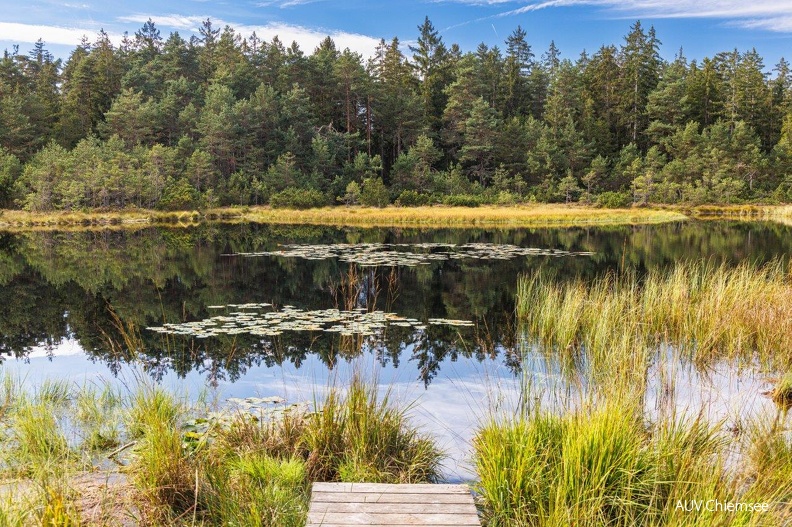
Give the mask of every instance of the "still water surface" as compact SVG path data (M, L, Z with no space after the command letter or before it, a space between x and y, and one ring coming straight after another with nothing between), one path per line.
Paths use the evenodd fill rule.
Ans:
M653 226L555 229L367 229L304 226L206 225L194 228L0 234L0 348L5 370L24 376L30 384L47 377L68 377L84 383L99 377L125 383L142 372L173 388L195 394L208 386L218 398L282 394L293 401L310 399L334 379L341 383L353 369L362 369L406 401L418 400L415 418L430 428L452 455L447 470L450 479L468 476L464 461L472 428L492 404L512 405L518 396L521 360L537 385L557 383L561 375L558 366L533 356L520 345L524 338L513 317L517 276L540 269L560 279L591 278L614 270L633 269L640 273L684 259L708 259L730 265L747 260L759 263L786 257L792 252L792 228L771 223L688 222ZM758 394L767 388L768 372L717 365L705 372L672 359L661 366L673 369L678 405L715 408L715 418L728 419L746 409L769 410L769 401ZM337 318L373 311L388 320L339 329ZM663 389L657 384L647 394L647 407L663 405ZM137 339L139 351L133 359L124 344L125 334ZM148 329L204 321L202 325L175 326L179 334ZM270 253L292 250L289 256ZM208 326L221 331L205 333Z

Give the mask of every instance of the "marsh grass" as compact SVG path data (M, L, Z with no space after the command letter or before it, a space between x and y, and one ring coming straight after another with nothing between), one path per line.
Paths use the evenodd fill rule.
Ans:
M502 226L511 227L532 226L621 225L683 221L688 217L680 211L656 209L603 209L580 206L538 204L527 206L484 206L475 208L438 206L373 208L338 206L303 210L273 209L266 207L231 207L211 209L203 211L180 211L172 212L145 210L127 210L92 212L61 212L39 213L11 210L0 211L0 230L27 230L133 228L149 225L187 226L206 221L333 225L352 225L376 227L395 226Z
M792 279L782 262L776 261L761 267L745 263L732 268L705 262L679 263L669 270L653 270L640 279L636 274L610 275L586 282L579 280L564 283L551 280L540 272L519 279L516 310L525 330L544 349L562 353L585 353L594 364L616 364L618 349L624 358L632 350L638 351L662 344L670 344L678 347L699 364L714 359L759 359L769 363L789 362L790 356L783 352L792 348ZM633 342L624 343L625 337Z
M401 407L391 402L389 393L379 397L377 384L366 384L356 376L343 394L337 389L332 389L320 406L321 410L309 415L305 438L305 445L309 453L307 459L309 474L312 480L327 481L400 483L436 482L440 477L440 463L443 455L429 435L423 434L409 424L408 413L410 407Z
M792 407L792 371L788 371L779 379L771 393L773 400L783 408L788 409Z
M3 407L4 442L0 443L5 480L0 492L0 525L115 525L127 515L143 525L226 525L302 527L307 513L310 483L317 478L335 480L424 482L439 479L440 452L430 438L409 425L406 408L395 405L388 397L379 397L376 384L353 380L348 388L331 388L328 397L317 397L315 412L300 406L276 408L283 411L254 413L242 409L211 412L204 401L192 402L142 379L126 393L102 384L79 386L51 381L25 390L17 380L6 376L0 390ZM74 484L95 459L122 442L132 446L123 454L123 480L130 484L132 511L113 504L101 504L111 511L101 516L101 522L85 523L92 515L83 508L82 488ZM207 423L206 429L198 435L189 422ZM108 499L119 499L116 491L107 491Z
M792 518L789 504L792 497L792 444L781 428L771 431L763 424L754 423L746 434L745 452L736 466L728 464L735 440L720 433L720 427L701 418L669 416L648 423L628 401L607 398L588 401L582 408L556 413L540 409L517 417L488 420L478 430L473 441L474 459L479 481L476 485L486 526L637 526L786 525ZM680 501L695 500L769 503L770 512L729 514L712 510L686 511L677 506Z
M18 210L2 210L0 216L0 230L43 230L73 228L84 229L107 228L134 228L143 225L159 224L174 225L191 225L200 220L202 216L196 211L180 211L170 212L139 209L130 210L116 210L81 212L74 211L68 212L30 212Z
M400 226L499 226L512 227L537 226L608 225L643 224L686 220L686 216L680 212L656 209L602 209L578 206L551 205L540 204L527 206L484 206L475 208L434 206L373 208L367 207L332 207L302 210L290 210L262 208L252 208L242 216L245 220L254 222L335 225L355 225L383 227Z

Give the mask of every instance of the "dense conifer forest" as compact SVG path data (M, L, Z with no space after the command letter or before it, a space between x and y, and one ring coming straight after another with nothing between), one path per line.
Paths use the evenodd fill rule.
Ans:
M580 201L606 206L654 203L719 203L792 201L792 70L785 60L768 67L755 50L726 51L700 61L686 59L681 49L672 61L662 59L655 30L634 22L622 42L573 58L563 56L553 43L544 52L533 48L525 31L518 26L500 48L482 44L470 53L444 41L428 18L418 28L415 46L382 40L371 58L338 48L329 37L308 55L294 43L240 36L232 27L218 28L206 19L198 35L187 40L175 32L164 38L151 20L116 47L104 32L76 47L65 61L55 59L40 40L28 54L8 49L0 61L0 206L38 211L133 207L176 209L242 204L299 207L341 203L382 206L394 202L401 205Z

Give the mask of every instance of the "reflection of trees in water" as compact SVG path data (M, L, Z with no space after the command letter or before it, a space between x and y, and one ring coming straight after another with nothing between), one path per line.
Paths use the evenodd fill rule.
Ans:
M163 339L161 335L139 330L142 345L138 358L156 377L172 370L181 376L196 369L211 379L235 379L251 368L291 363L298 367L312 354L330 368L363 352L373 354L381 363L397 365L408 359L426 383L436 376L445 361L467 356L481 360L505 354L506 363L514 365L507 351L514 348L513 309L517 275L540 267L557 278L591 277L621 266L642 270L693 257L706 257L716 261L767 260L792 250L791 228L770 223L693 223L655 226L603 228L496 230L341 229L310 226L210 225L178 230L157 229L0 235L0 354L22 357L35 346L53 346L67 338L75 338L91 357L107 363L114 371L129 357L109 344L124 341L109 309L118 316L122 326L135 328L208 318L207 305L260 302L314 309L350 306L381 310L424 321L431 317L473 320L476 328L429 327L424 334L413 333L411 328L388 327L380 340L324 334L289 333L268 340L239 334L235 339ZM461 244L478 242L596 252L592 257L554 258L541 257L496 261L450 261L411 268L358 268L334 260L308 261L285 258L233 258L223 254L272 250L286 243L416 243L427 242Z

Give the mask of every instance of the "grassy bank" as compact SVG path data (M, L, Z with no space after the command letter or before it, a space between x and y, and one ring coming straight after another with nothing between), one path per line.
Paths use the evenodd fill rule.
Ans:
M686 216L680 212L654 209L603 209L579 206L546 205L498 207L391 207L383 208L339 206L305 210L275 209L267 207L233 207L194 211L169 212L140 210L130 211L42 213L6 210L0 211L0 230L57 229L68 227L89 228L99 226L136 226L148 224L187 225L205 221L278 223L287 224L350 225L366 227L411 226L442 227L496 226L509 227L642 224L685 220Z
M491 206L471 207L395 207L379 208L357 207L338 207L302 210L289 210L262 208L252 210L244 215L245 220L270 223L303 223L328 225L395 226L502 226L506 227L604 225L655 223L685 220L685 216L679 212L650 209L602 209L589 207L539 204L534 205L503 207Z
M519 279L517 312L530 348L568 367L576 396L567 395L551 398L557 406L543 404L546 388L524 382L521 408L510 413L491 416L477 431L473 444L479 491L487 527L558 526L685 526L789 525L792 521L792 438L789 434L789 374L776 378L776 388L766 395L777 403L775 416L752 414L750 409L735 409L735 424L727 428L723 421L708 419L708 406L680 409L674 379L662 380L664 405L647 409L650 381L647 377L662 348L704 366L722 360L748 363L778 372L789 371L792 328L792 275L779 261L760 268L746 263L735 268L696 262L676 264L672 269L653 271L639 278L632 272L591 281L558 281L541 272ZM722 511L707 501L751 505L754 510ZM754 509L767 504L766 512Z
M788 205L725 205L721 206L711 205L703 205L690 209L683 209L686 214L697 219L730 219L753 220L763 220L772 221L792 219L792 206Z
M316 411L310 411L307 405L286 405L279 398L237 400L234 406L214 411L201 402L195 403L144 382L129 393L106 387L79 387L63 382L48 382L32 391L8 376L3 383L0 405L3 439L0 450L0 525L206 525L230 525L292 527L304 526L311 481L429 482L438 480L442 454L431 439L410 426L404 409L377 395L377 388L354 379L344 391L334 389L315 403Z
M756 358L785 366L792 360L788 353L792 346L792 276L786 266L779 261L759 268L746 263L733 268L702 262L676 264L670 271L655 270L640 278L631 273L617 277L612 275L592 281L557 282L540 273L520 278L518 286L517 311L526 331L545 349L573 355L585 352L594 367L617 364L613 356L636 357L644 350L664 343L681 347L693 360L704 361L714 358Z
M0 230L51 230L68 228L77 229L106 228L126 228L160 224L167 225L191 225L204 220L204 216L196 211L176 211L170 212L139 209L77 212L32 212L2 209L0 213Z
M789 525L792 520L792 445L782 426L759 423L746 424L739 439L723 435L717 426L700 419L681 419L671 415L647 423L632 399L591 400L581 408L561 414L535 410L519 417L492 421L478 431L474 441L475 461L480 481L478 485L487 527L638 526L768 526ZM709 500L746 506L735 512L725 512ZM739 463L728 464L734 457L735 442L740 446ZM700 508L685 509L694 499L700 502Z

